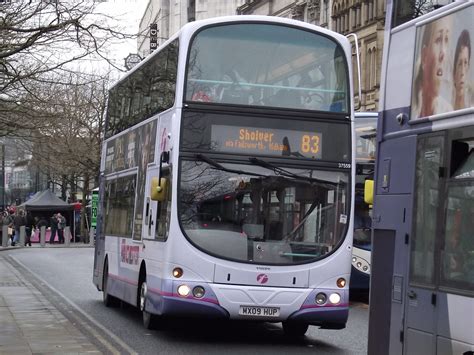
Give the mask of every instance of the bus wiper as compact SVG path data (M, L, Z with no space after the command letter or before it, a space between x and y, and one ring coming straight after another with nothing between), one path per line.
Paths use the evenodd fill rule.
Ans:
M335 183L328 181L310 177L302 176L298 175L287 170L272 164L261 159L254 157L249 158L250 163L266 168L273 171L277 175L293 178L294 179L307 181L312 182L316 182L323 185L327 186L328 183L331 189L338 183Z
M196 154L196 158L199 160L203 161L215 168L215 169L227 172L238 174L248 175L260 177L266 177L266 175L235 169L230 169L225 167L219 163L214 160L203 154Z
M306 220L311 214L315 209L317 206L319 201L315 200L311 205L307 212L305 214L302 219L297 226L295 226L293 230L283 237L283 240L287 241L291 240L291 238L296 236L296 234L304 224Z

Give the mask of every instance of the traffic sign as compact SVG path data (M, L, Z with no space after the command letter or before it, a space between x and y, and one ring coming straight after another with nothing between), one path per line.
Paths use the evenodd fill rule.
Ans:
M91 209L91 227L96 228L97 222L98 207L99 193L98 191L94 191L92 192Z

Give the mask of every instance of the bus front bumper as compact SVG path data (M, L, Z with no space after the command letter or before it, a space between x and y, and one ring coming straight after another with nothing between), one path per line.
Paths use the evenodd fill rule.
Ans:
M236 319L252 321L273 322L280 322L285 321L297 323L303 323L318 326L324 329L344 329L348 318L349 308L348 303L344 302L338 305L315 306L312 302L307 301L297 310L285 316L279 318L257 317L248 317L236 315L231 315L229 310L222 306L214 293L211 297L200 299L196 299L181 297L175 294L151 291L148 295L146 308L149 312L160 315L174 317L194 317L216 319ZM314 295L317 290L313 290L307 300L314 299Z

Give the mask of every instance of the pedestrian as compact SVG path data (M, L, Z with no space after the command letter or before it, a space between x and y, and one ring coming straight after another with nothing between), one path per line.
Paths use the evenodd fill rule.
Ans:
M0 241L2 244L0 245L3 245L3 238L9 238L8 229L9 229L12 222L12 219L9 214L8 211L5 211L0 214L0 237L1 235ZM7 231L6 235L3 235L3 226L7 226Z
M54 241L58 227L58 225L57 214L53 214L53 215L50 219L50 226L51 230L50 239L50 244L54 244Z
M64 230L66 226L66 220L64 216L63 216L59 213L57 213L57 215L58 227L57 227L59 243L62 244L65 242L64 235Z
M37 218L36 218L37 220L35 224L37 229L38 229L38 242L41 242L41 229L44 225L45 228L48 228L48 223L46 218L42 217Z
M35 222L35 221L32 215L31 216L31 212L27 211L26 213L25 222L25 229L26 237L25 246L28 245L31 247L32 246L31 241L32 231L34 230Z
M14 246L19 242L20 236L20 229L21 227L26 225L26 220L24 216L24 211L22 210L18 210L13 220L13 224L15 232L15 234L13 239L12 246Z

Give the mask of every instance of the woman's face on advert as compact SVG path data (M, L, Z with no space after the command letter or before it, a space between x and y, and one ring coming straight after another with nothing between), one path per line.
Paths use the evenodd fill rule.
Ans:
M446 66L447 60L446 60L449 41L449 30L445 21L440 21L433 24L433 28L429 42L425 50L423 62L424 62L424 72L427 74L424 77L427 82L431 82L429 86L433 85L436 92L443 77L448 71Z
M457 61L455 65L454 86L455 84L456 91L463 91L466 83L467 75L469 68L469 51L468 47L464 46L465 47L461 47Z
M433 34L433 39L432 43L433 53L435 57L435 64L436 62L435 71L435 75L439 78L446 74L446 61L447 53L449 42L449 30L443 21L442 21L435 25L435 30Z

